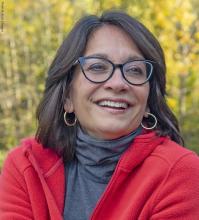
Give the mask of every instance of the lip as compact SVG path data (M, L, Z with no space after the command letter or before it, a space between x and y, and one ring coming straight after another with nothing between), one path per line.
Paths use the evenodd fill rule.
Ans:
M120 98L101 98L103 99L99 99L94 102L99 108L103 110L112 114L122 114L126 112L132 105L128 100ZM97 103L102 102L104 101L108 101L112 102L123 103L127 104L127 108L118 108L103 106L101 106Z
M127 107L131 107L132 105L132 103L126 99L118 98L101 98L103 99L99 99L93 102L96 104L100 103L98 102L107 101L114 102L125 103L129 106Z

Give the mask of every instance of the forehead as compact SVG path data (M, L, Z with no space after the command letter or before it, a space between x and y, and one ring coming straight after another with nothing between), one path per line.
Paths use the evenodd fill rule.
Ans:
M125 57L131 56L135 56L142 57L142 55L140 51L130 35L127 33L121 28L117 26L108 24L105 24L92 32L88 39L84 54L84 56L87 56L95 54L104 54L108 57L115 58L122 58L126 59Z

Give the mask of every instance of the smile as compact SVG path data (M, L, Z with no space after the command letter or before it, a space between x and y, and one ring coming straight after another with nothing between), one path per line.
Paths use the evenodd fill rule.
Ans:
M124 102L119 102L107 100L102 100L104 101L101 101L97 103L99 106L106 107L116 108L123 109L127 109L129 105L128 103Z

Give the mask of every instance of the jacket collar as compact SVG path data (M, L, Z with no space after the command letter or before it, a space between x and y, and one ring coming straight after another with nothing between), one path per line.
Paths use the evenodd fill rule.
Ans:
M63 220L62 216L64 205L65 185L64 168L63 164L62 159L57 156L51 149L45 149L34 139L27 139L22 141L23 149L25 155L28 159L32 166L35 170L41 183L48 207L50 219Z
M157 146L164 142L167 137L160 137L154 132L144 132L137 136L134 140L130 146L123 154L119 162L118 166L123 169L131 171L133 169L137 166L150 155ZM29 158L31 158L30 162L32 163L33 167L45 177L51 176L61 166L63 166L63 161L53 150L49 148L45 148L40 144L33 138L30 138L22 140L22 144L24 147L24 154Z
M142 133L142 134L137 136L134 140L130 147L127 149L121 158L119 162L118 167L125 170L125 171L130 172L136 167L140 164L153 152L156 147L164 142L167 137L160 137L154 132L149 132L147 133Z

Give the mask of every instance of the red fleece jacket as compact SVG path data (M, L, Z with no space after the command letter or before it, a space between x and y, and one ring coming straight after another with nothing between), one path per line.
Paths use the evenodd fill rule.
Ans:
M167 138L162 137L158 137L153 133L139 135L125 153L121 156L114 173L104 193L101 197L92 214L91 220L172 220L176 219L185 220L199 220L199 159L196 154L186 149L181 147ZM64 166L61 159L50 149L45 149L33 139L26 139L21 146L16 148L10 152L5 162L0 179L0 220L28 220L32 219L41 220L61 220L64 206L65 186Z

